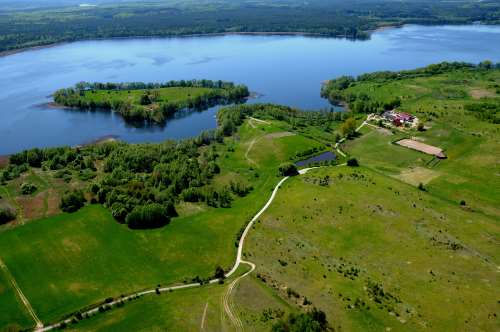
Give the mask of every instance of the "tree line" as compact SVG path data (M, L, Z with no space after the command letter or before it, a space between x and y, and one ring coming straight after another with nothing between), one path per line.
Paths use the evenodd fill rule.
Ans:
M55 104L86 110L102 109L115 111L128 121L145 121L157 123L164 123L167 119L180 110L185 109L205 109L218 104L239 103L249 96L249 89L243 85L236 85L230 82L202 80L172 81L164 83L143 83L139 82L123 83L92 83L82 82L75 85L75 87L57 90L53 95ZM165 101L159 100L159 89L172 87L193 88L207 88L211 89L198 95L188 97L184 100L175 101ZM98 100L91 98L87 95L100 91L132 91L139 90L143 91L139 103L134 103L125 94L120 98L114 98L106 97Z
M362 0L354 2L337 0L292 1L240 2L224 0L199 4L195 2L165 3L134 3L83 8L75 7L44 9L29 9L3 12L0 16L0 52L15 49L87 39L141 36L175 36L195 34L249 32L296 32L357 39L368 39L370 31L382 26L409 24L464 24L478 21L497 25L500 21L500 5L494 0L467 3L426 0L400 2L397 7L392 0Z
M367 113L380 112L400 107L401 101L398 97L382 101L372 100L367 93L363 92L355 93L346 92L347 89L361 83L367 82L381 84L392 81L431 76L448 73L454 71L475 71L496 70L500 70L500 63L493 63L490 61L484 61L478 64L474 64L463 62L443 62L412 70L392 71L381 71L370 73L360 75L356 77L350 76L342 76L331 80L322 86L321 92L321 96L329 100L332 104L336 104L340 102L346 103L351 111L358 113ZM478 116L482 116L478 112Z
M109 209L115 219L135 229L160 227L167 224L171 218L177 215L175 206L179 201L194 202L203 202L210 206L222 208L230 207L235 197L245 196L252 190L252 186L236 180L225 186L215 186L212 182L213 177L221 172L216 144L224 144L224 137L232 135L243 121L245 116L256 115L288 119L293 116L300 116L301 112L287 107L268 105L236 105L220 109L218 116L219 125L217 129L206 131L194 138L180 141L168 141L152 144L129 144L121 142L112 142L87 146L78 148L62 147L26 150L9 156L9 166L0 171L0 179L4 182L10 181L33 167L70 177L78 177L87 184L83 191L73 190L63 195L60 206L63 211L74 212L83 206L88 200L95 204L101 204ZM94 174L84 178L80 174ZM98 170L97 164L102 165Z

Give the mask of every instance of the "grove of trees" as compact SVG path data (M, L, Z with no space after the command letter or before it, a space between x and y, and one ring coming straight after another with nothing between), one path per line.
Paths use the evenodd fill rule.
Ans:
M239 103L249 96L249 89L243 85L235 85L231 82L204 80L182 80L162 83L144 83L140 82L120 83L96 83L80 82L73 87L56 91L53 96L55 103L61 105L86 110L102 109L115 111L129 121L145 121L163 123L176 112L182 109L204 109L217 104ZM158 101L159 89L172 87L189 88L207 88L211 89L202 94L190 97L182 101ZM119 98L102 98L97 100L90 97L92 93L98 91L123 91ZM127 92L139 89L142 93L137 104L129 100ZM154 103L156 107L145 107Z

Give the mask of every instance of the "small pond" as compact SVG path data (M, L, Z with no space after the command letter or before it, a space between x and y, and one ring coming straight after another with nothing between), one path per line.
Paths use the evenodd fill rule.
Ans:
M296 166L299 167L303 167L308 166L327 161L331 161L336 159L336 155L332 152L328 151L304 160L296 162Z

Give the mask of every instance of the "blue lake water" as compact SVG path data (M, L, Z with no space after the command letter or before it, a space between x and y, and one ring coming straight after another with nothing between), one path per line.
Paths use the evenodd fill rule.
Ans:
M315 163L321 163L327 161L331 161L336 159L336 155L332 152L331 151L327 151L315 156L311 157L307 159L296 162L296 166L301 167L317 164Z
M477 62L487 59L500 62L500 26L408 26L376 32L369 41L354 41L339 39L296 36L226 36L83 41L11 55L0 59L0 155L34 147L81 144L109 135L131 142L150 142L183 138L196 135L202 130L214 128L216 108L203 112L193 112L179 116L163 126L136 127L128 125L117 115L103 112L81 112L49 108L43 105L50 101L50 94L56 89L71 86L80 81L138 81L153 82L177 79L219 79L243 83L261 96L250 102L274 102L306 109L317 109L330 107L319 95L322 81L342 75L356 75L371 71L408 69L442 61L458 61Z

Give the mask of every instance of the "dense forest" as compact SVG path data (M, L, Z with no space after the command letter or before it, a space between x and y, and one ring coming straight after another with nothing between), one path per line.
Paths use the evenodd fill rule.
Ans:
M371 99L367 93L362 92L356 93L352 93L349 89L359 84L368 83L379 85L389 82L410 79L434 76L455 71L475 71L500 70L500 63L495 64L490 61L484 61L476 65L471 63L457 62L443 62L412 70L406 70L394 72L390 71L383 71L365 74L356 77L348 76L342 76L338 78L330 80L323 85L321 91L321 96L329 100L332 104L345 103L349 109L357 113L372 113L376 112L380 113L400 106L402 100L398 97L390 99L378 100ZM488 120L493 122L496 121L498 109L498 102L484 101L480 104L475 103L465 106L465 109L475 113L479 118Z
M80 6L70 1L57 3L62 7L33 8L33 3L17 9L12 5L0 11L0 52L55 43L87 39L139 36L173 36L194 34L263 32L280 33L302 33L362 39L369 38L370 31L383 26L409 24L460 24L476 22L495 24L500 23L500 4L496 0L474 1L466 0L453 2L428 0L399 2L395 4L393 0L362 0L354 2L335 0L331 1L319 0L304 2L295 0L283 1L274 0L270 1L189 1L153 1L145 3L123 2L119 4L101 3L97 6Z
M230 82L202 80L183 81L171 81L164 83L143 83L139 82L123 83L91 83L83 82L76 84L74 88L60 89L54 93L54 102L59 105L86 110L102 109L115 111L129 121L145 121L159 123L163 123L176 112L182 109L205 109L216 104L239 103L249 96L248 88L243 85L235 85Z
M55 176L68 181L75 176L86 184L85 190L72 190L62 197L60 207L64 212L74 212L88 202L95 204L102 204L109 209L116 220L134 229L161 227L167 224L172 216L176 216L175 204L181 201L190 202L205 202L208 206L221 208L230 207L233 198L247 195L252 189L247 183L233 182L223 187L213 186L211 179L222 171L218 163L216 144L225 144L224 137L233 135L246 117L253 116L284 121L298 127L323 123L334 118L328 112L304 112L284 106L268 104L256 104L254 105L235 105L221 109L218 113L218 129L204 132L197 137L181 141L168 141L157 144L130 144L119 142L104 143L77 148L63 147L27 150L10 156L9 165L0 172L0 182L5 183L14 179L33 168L54 172ZM15 217L5 210L0 216L0 223L5 222Z

